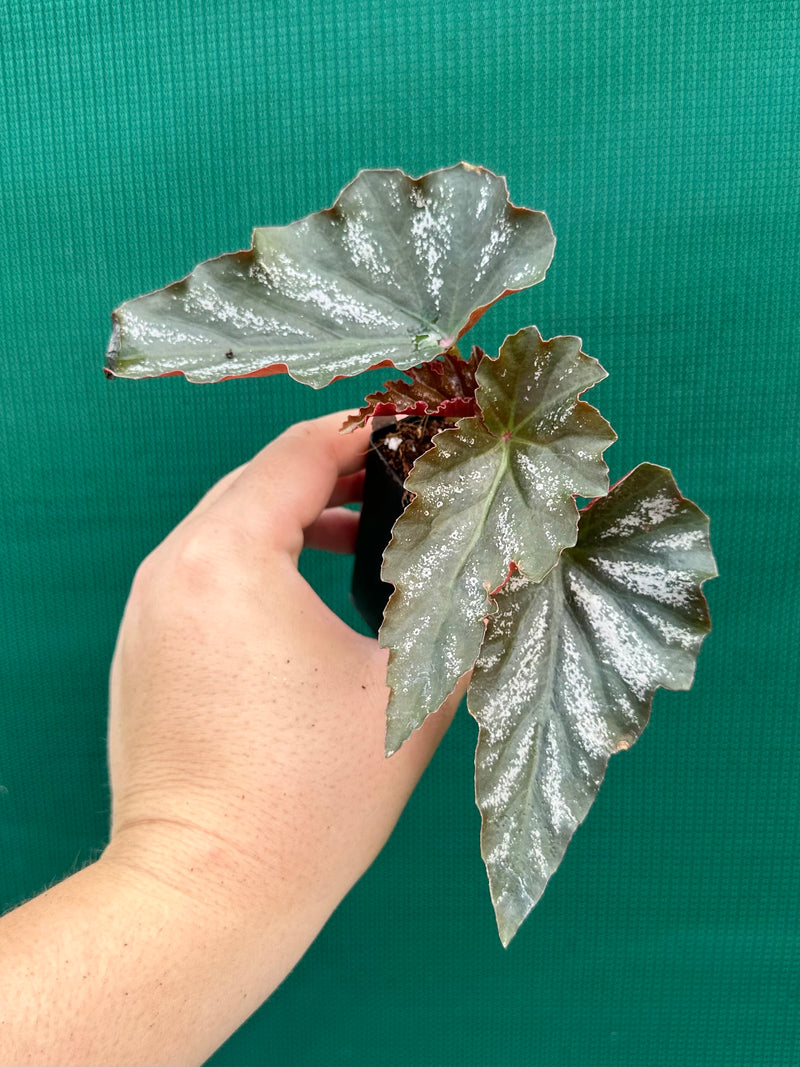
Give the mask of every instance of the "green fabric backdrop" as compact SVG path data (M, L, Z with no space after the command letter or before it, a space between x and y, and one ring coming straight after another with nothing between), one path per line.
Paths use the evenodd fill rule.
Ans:
M281 989L212 1059L219 1065L790 1065L800 1061L798 1030L798 480L800 157L799 0L677 0L663 5L644 0L318 0L35 0L0 4L0 315L3 531L1 571L0 894L8 907L89 861L104 845L108 814L104 751L107 671L122 605L136 564L210 484L294 420L358 401L364 386L340 381L323 395L274 377L198 387L179 379L107 382L100 371L112 308L123 299L183 276L198 260L247 245L253 224L279 224L325 206L361 167L398 166L415 175L465 158L507 175L513 200L548 212L559 242L547 281L492 308L473 335L487 348L524 324L536 323L545 335L577 332L611 375L591 396L621 436L608 455L613 480L644 459L671 466L683 491L709 512L721 577L707 587L714 621L690 694L658 693L651 724L634 750L613 759L604 789L541 902L507 952L497 940L480 857L470 767L476 729L461 714L388 846ZM330 604L350 621L347 561L309 554L304 569Z

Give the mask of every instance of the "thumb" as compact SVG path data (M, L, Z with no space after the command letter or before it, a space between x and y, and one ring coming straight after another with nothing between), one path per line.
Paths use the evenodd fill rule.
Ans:
M296 554L303 542L303 531L314 523L336 495L337 483L361 470L369 444L369 430L344 435L339 432L346 413L335 414L293 425L275 439L253 458L215 501L216 514L221 518L226 517L272 548Z

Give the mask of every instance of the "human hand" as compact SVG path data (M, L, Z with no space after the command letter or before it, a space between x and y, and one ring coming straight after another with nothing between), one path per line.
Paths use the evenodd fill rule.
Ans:
M112 668L109 753L112 793L112 839L100 859L0 919L0 1056L3 1062L81 1064L202 1063L269 995L294 966L337 904L379 851L450 720L457 695L387 761L383 754L386 655L373 640L356 634L328 609L298 573L297 562L303 543L345 551L353 547L358 516L339 505L359 496L366 433L339 436L340 414L294 426L243 467L224 478L144 562L137 573L121 624Z
M112 671L109 745L113 806L112 839L108 854L146 869L204 899L217 894L224 909L244 905L253 919L281 910L306 915L308 940L380 850L451 718L455 697L388 761L383 755L386 652L338 620L297 572L297 561L303 545L351 551L358 515L338 506L359 496L367 432L340 435L341 413L290 428L242 468L223 479L143 563L136 576L120 630Z

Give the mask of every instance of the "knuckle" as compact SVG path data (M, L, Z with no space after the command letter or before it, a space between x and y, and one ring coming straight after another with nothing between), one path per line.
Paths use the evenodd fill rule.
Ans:
M192 588L216 584L239 563L247 547L247 539L240 529L228 522L206 522L194 529L187 530L176 546L172 566L173 577L181 584L189 584Z
M298 421L287 428L282 435L284 439L289 441L296 440L300 441L306 440L313 435L315 427L314 420L307 419Z
M219 521L211 522L206 520L174 534L151 552L139 565L133 579L131 593L141 604L156 599L166 601L187 595L193 598L214 592L229 584L234 574L240 569L248 551L247 537L243 531L231 523Z
M135 571L131 585L131 596L140 601L145 598L157 580L155 576L158 569L158 563L157 550L153 550L141 561Z

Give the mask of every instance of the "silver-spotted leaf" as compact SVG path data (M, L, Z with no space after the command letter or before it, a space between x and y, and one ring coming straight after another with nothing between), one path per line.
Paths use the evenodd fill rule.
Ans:
M463 163L413 179L398 170L363 170L340 194L333 206L285 226L255 228L251 249L207 260L181 281L122 304L112 315L114 328L105 363L109 374L136 378L180 372L196 383L286 370L295 379L318 388L339 377L350 376L379 365L412 366L450 347L498 298L541 281L553 256L554 238L546 215L510 204L505 180L485 169Z
M468 692L468 707L480 725L476 757L476 798L482 814L482 848L501 939L506 945L539 898L562 858L572 834L588 812L602 781L610 754L632 745L647 723L655 688L688 689L692 683L697 652L711 625L701 583L716 574L705 514L680 494L669 470L645 463L581 513L578 543L563 553L557 567L538 585L516 574L496 596L498 611L491 618Z
M513 562L530 580L539 581L555 564L562 549L576 542L578 513L572 495L593 496L608 491L607 469L601 454L616 436L596 410L577 397L606 375L598 363L581 352L577 336L543 340L534 326L507 338L496 359L483 358L477 372L480 417L468 417L434 437L434 447L418 459L405 485L416 495L396 523L384 559L382 578L396 586L384 614L379 643L390 649L387 680L392 692L387 710L387 752L393 752L452 691L459 677L473 666L484 636L484 619L490 609L489 593L503 583Z

